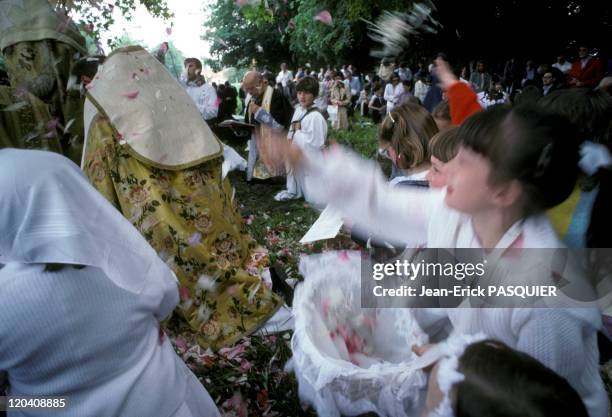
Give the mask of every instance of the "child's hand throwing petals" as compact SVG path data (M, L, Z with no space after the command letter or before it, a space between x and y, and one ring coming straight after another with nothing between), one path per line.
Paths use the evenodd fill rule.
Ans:
M440 86L445 92L454 84L459 81L453 72L448 62L441 58L437 58L435 61L436 66L435 69L437 75L440 82Z
M294 168L299 169L303 162L303 153L297 145L292 144L292 141L287 140L286 133L285 131L281 132L271 132L271 134L274 139L274 146L268 146L264 149L260 149L260 155L266 166L277 167L284 167L285 163L289 163Z

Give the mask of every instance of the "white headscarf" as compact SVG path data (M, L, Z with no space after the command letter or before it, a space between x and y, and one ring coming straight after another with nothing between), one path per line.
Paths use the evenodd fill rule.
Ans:
M87 99L93 104L99 113L107 117L118 136L119 142L134 158L147 165L167 170L183 170L222 156L223 150L221 143L204 120L192 99L181 85L172 77L164 66L145 50L137 45L114 50L107 58L88 87Z
M0 263L16 262L29 264L45 263L79 264L100 268L118 286L133 293L154 296L156 283L167 286L168 280L177 281L172 272L135 228L99 193L93 188L78 167L68 159L55 153L29 150L1 149L0 157ZM161 311L171 311L178 302L178 288L175 297L168 297L167 306L161 306Z

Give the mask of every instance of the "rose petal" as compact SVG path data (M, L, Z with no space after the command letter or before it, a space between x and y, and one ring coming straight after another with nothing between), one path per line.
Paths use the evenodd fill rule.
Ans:
M139 95L139 91L138 90L134 90L123 94L121 95L129 99L134 99Z
M188 288L184 287L180 287L179 290L179 294L181 301L186 301L188 298L189 300L189 292Z
M240 369L245 372L251 369L252 365L248 360L244 359L243 358L240 364Z
M331 25L332 21L332 17L329 11L325 10L324 10L317 14L314 18L314 20L317 20L327 25Z
M29 104L24 101L20 101L3 108L2 111L6 111L8 112L13 111L17 111L28 106L28 105Z
M75 119L70 119L72 120L69 120L66 124L64 128L64 132L67 132L75 121Z
M187 345L186 341L182 338L181 337L177 337L175 340L175 346L180 349L182 350L186 350L187 349Z
M50 120L49 120L46 125L47 130L53 130L57 128L59 123L59 119L58 118L54 118Z

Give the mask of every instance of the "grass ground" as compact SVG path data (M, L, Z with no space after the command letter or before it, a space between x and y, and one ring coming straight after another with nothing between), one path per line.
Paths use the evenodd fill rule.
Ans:
M246 337L232 346L215 353L201 349L179 321L175 320L169 326L170 337L178 354L182 356L207 389L224 415L240 417L253 416L315 416L314 411L303 408L299 401L296 381L292 374L284 372L284 368L291 355L290 342L291 332L263 337ZM298 272L299 255L306 253L318 253L330 249L350 248L352 244L348 236L342 234L333 240L317 242L311 245L303 245L298 242L318 216L318 212L303 201L277 202L272 197L284 188L284 179L262 183L246 184L244 172L233 172L228 175L234 187L242 216L252 236L269 250L271 262L278 262L284 269L291 284L302 279ZM337 132L331 130L329 136L338 142L354 149L365 157L373 157L376 153L376 127L368 124L363 118L354 121L352 130ZM246 143L227 141L229 145L245 156Z

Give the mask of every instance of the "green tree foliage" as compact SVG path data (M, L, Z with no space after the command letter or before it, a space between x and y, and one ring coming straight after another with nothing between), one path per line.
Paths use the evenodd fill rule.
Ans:
M211 20L205 23L206 30L203 38L211 42L211 54L214 58L206 63L216 69L227 66L244 67L250 66L254 58L258 66L269 65L276 65L290 57L288 32L287 28L294 6L298 2L293 0L286 2L273 0L266 3L262 2L255 5L249 5L238 8L234 0L217 0L212 7L212 15Z
M271 0L253 1L239 8L233 0L218 0L213 5L211 21L206 22L205 38L212 42L212 52L218 66L249 66L254 57L258 64L276 66L281 62L286 61L303 63L307 61L314 65L339 62L344 59L350 58L355 59L353 47L367 42L366 24L363 19L374 19L384 10L404 10L412 4L412 0ZM323 10L329 11L333 21L328 25L314 18Z

